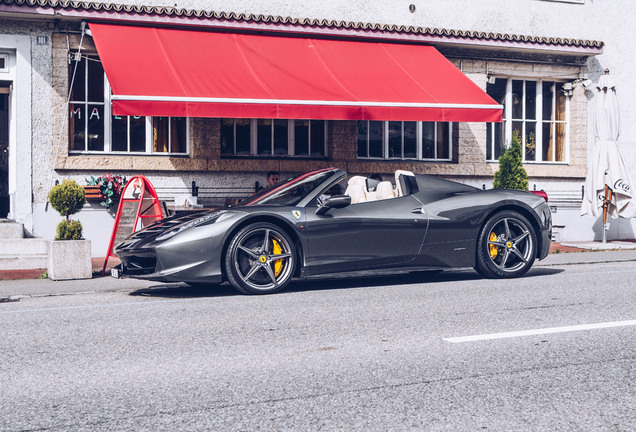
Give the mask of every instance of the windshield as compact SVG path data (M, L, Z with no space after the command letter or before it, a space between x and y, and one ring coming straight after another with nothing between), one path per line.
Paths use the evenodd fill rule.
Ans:
M319 186L322 183L334 174L334 170L322 170L302 174L291 178L281 183L262 190L254 196L247 199L242 204L247 206L266 205L292 206L296 205Z

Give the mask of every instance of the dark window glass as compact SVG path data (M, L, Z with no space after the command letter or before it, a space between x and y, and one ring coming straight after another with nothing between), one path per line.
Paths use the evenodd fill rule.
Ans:
M272 120L268 119L257 119L257 153L260 155L272 155Z
M497 160L503 152L504 146L503 127L503 123L492 123L488 125L487 132L487 160ZM494 83L487 83L487 94L493 98L498 103L504 106L504 110L503 114L504 120L507 116L509 107L505 106L504 104L505 100L506 92L507 79L496 78Z
M435 140L435 122L422 122L422 158L427 159L431 159L435 158L435 150L434 146Z
M536 161L536 122L527 122L526 125L525 150L525 159L528 161Z
M234 154L234 119L223 118L225 119L221 119L220 135L221 143L221 154Z
M542 120L551 120L552 116L552 112L553 92L554 82L543 82L542 91L543 102L542 113Z
M73 104L72 102L69 106L69 135L71 139L71 150L80 151L86 150L86 138L85 129L86 123L85 104Z
M512 124L512 128L514 134L515 130L521 138L522 135L522 126L523 122L519 121L513 121Z
M368 137L368 121L358 121L358 157L368 157L367 143Z
M523 81L519 80L513 80L512 83L512 119L523 119Z
M543 123L542 140L542 161L552 161L552 144L553 140L552 133L553 128L551 123Z
M494 146L495 154L493 159L498 160L500 156L504 153L505 147L503 128L503 123L495 123L494 126L495 133L494 140L495 138Z
M75 69L76 63L73 59L69 65L69 80L72 80L71 94L70 99L72 101L85 101L85 90L86 60L83 56L82 59L77 63L77 67Z
M536 119L536 81L526 81L526 119L530 119L532 120Z
M130 132L129 136L130 142L130 152L144 152L146 149L146 121L145 117L141 116L135 116L133 117L129 117L129 124Z
M250 119L236 119L236 155L250 155Z
M295 151L295 155L309 156L309 120L295 120L295 134L294 139Z
M170 130L171 134L170 145L170 151L174 153L185 153L186 149L186 126L187 122L185 117L175 117L171 119L171 126Z
M104 105L94 105L88 104L88 117L87 121L88 125L88 151L104 151Z
M102 67L101 62L97 61L93 59L88 59L88 102L104 102L104 72Z
M448 123L439 122L437 125L438 132L437 133L437 159L449 159L449 146L445 144L450 143L449 138L449 127Z
M112 120L111 147L113 151L128 151L128 117L116 116L112 116Z
M288 121L281 119L275 119L274 122L274 153L277 155L288 155Z
M379 158L383 157L383 132L384 122L380 121L369 121L369 157L375 157Z
M311 120L311 156L324 156L325 131L325 124L324 120Z
M389 142L388 144L389 158L402 158L402 122L398 121L390 121L388 124L388 138Z
M487 83L487 94L493 98L498 104L503 105L505 100L507 80L505 79L497 78L494 83ZM504 107L504 117L506 117L506 112Z
M404 158L416 158L417 136L417 122L413 121L404 122Z

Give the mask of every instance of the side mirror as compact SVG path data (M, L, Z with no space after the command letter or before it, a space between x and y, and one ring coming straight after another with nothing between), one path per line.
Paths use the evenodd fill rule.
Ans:
M351 197L347 195L336 195L329 198L323 203L320 205L316 211L316 215L323 215L327 213L331 208L343 208L349 206L351 203Z

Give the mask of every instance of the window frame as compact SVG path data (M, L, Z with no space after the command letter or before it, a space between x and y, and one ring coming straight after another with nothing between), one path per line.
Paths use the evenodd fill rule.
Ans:
M496 79L506 79L506 87L502 125L502 131L504 135L504 149L510 145L513 129L513 123L522 122L522 128L520 132L522 149L522 162L529 164L555 164L568 165L570 161L571 95L564 92L564 120L556 120L556 114L557 92L562 90L561 86L567 82L554 79L541 79L510 76L505 77L496 77ZM564 156L562 161L556 161L556 145L552 145L552 160L543 160L543 128L544 124L550 124L556 131L556 124L564 124L563 152ZM526 127L529 122L535 122L535 160L526 160ZM523 90L521 103L522 111L522 118L513 118L513 81L521 81ZM530 80L536 84L535 95L535 119L530 119L526 110L527 84ZM549 83L553 86L550 119L543 119L543 91L544 83ZM496 136L495 131L496 123L491 122L486 125L491 131L491 140L485 144L489 147L492 160L487 158L486 162L498 162L495 158L496 144L495 140ZM554 134L553 140L556 144L556 134Z
M0 73L9 73L10 66L9 64L9 60L10 58L8 53L6 53L0 52L0 58L2 61L2 63L0 63Z
M326 158L328 155L328 120L321 120L299 119L301 121L308 121L308 155L297 155L296 150L295 129L296 119L275 119L251 118L247 119L241 118L222 118L221 120L232 120L232 153L221 153L221 157L270 158L305 158L309 159L316 158ZM249 135L250 137L249 154L237 154L237 120L250 120L250 126ZM271 120L270 145L270 153L262 154L258 153L258 120ZM275 122L278 120L285 120L287 123L287 154L276 154L274 134L275 130ZM322 155L312 155L312 148L315 148L312 143L311 138L312 135L311 130L313 121L323 121L323 132Z
M383 155L381 157L373 156L368 156L370 151L369 126L369 120L360 120L359 122L363 121L367 122L366 151L366 156L361 156L357 152L357 159L364 160L410 161L441 162L452 162L453 158L453 138L454 122L430 122L416 121L416 156L413 158L404 158L404 123L409 121L401 121L401 151L402 157L398 158L394 157L390 157L389 153L390 149L389 134L389 123L394 121L382 121L383 125L383 129L382 133L383 137L382 148ZM448 133L448 158L442 158L438 157L438 145L433 145L435 157L431 158L427 158L423 157L423 150L422 146L423 134L423 127L424 123L433 123L434 136L433 141L437 144L440 123L447 123Z
M89 105L98 105L103 106L104 118L104 150L88 150L88 133L85 134L83 150L75 150L71 149L71 143L70 128L68 137L69 149L68 153L73 155L90 154L136 155L152 156L188 156L190 153L190 118L186 117L185 134L185 152L154 152L152 137L153 119L158 116L120 116L126 118L127 122L127 151L116 151L112 150L112 124L114 115L112 113L112 94L111 87L105 72L103 74L103 102L97 102L90 101L88 95L89 80L87 79L88 75L88 66L90 61L102 62L97 55L83 54L82 58L86 59L84 66L84 101L76 101L69 99L67 106L67 114L68 116L71 104L83 104L87 114ZM145 121L145 151L130 151L130 117L144 117ZM171 120L168 123L168 146L171 151L172 148L172 135L170 131L172 124ZM71 85L70 80L73 78L72 73L69 77L69 86ZM88 127L88 119L86 119L85 132ZM76 72L76 76L80 71L79 66ZM177 117L166 117L170 119Z

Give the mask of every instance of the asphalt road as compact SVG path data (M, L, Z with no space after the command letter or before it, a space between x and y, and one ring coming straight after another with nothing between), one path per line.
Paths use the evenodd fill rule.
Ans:
M557 430L636 430L636 290L636 262L536 267L524 278L511 281L483 280L470 271L296 283L282 294L254 297L235 295L231 289L197 290L180 285L147 285L105 292L87 292L64 296L30 297L0 304L0 431L187 431L440 430L550 431ZM598 328L574 327L596 323Z

